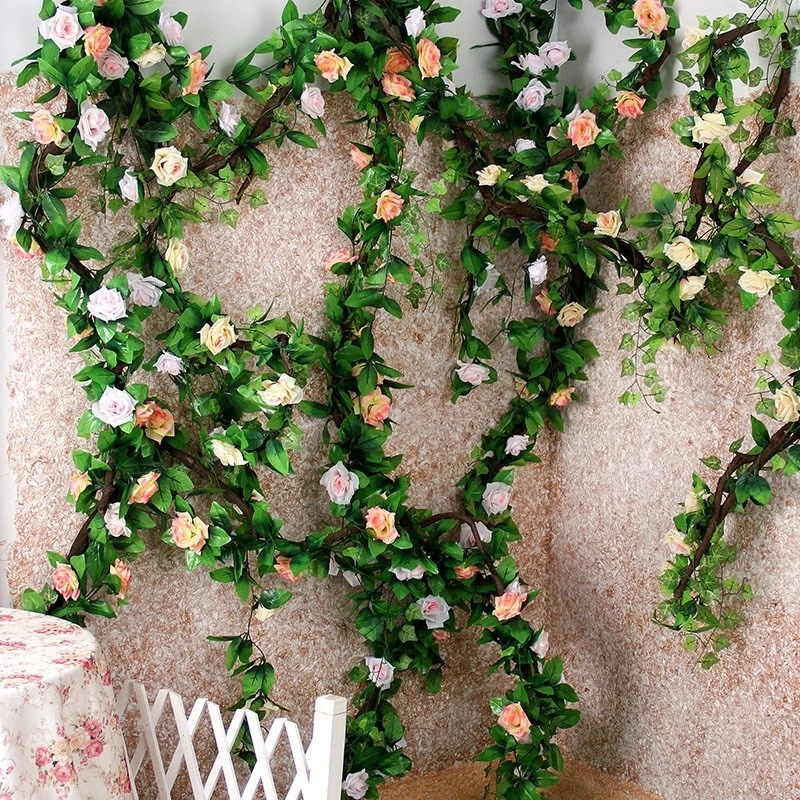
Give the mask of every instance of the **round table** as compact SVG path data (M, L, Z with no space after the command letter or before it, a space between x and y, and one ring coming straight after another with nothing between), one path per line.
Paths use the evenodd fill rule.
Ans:
M0 800L131 800L132 796L120 723L116 713L110 676L96 640L88 631L63 620L23 611L0 608Z

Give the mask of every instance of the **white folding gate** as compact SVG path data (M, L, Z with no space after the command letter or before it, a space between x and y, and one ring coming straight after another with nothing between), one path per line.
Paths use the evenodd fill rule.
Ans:
M127 681L117 700L117 712L124 725L132 705L139 713L139 730L126 743L134 795L137 800L136 779L147 759L152 769L157 795L143 800L184 800L171 794L184 765L194 800L211 800L222 776L229 800L300 800L340 800L341 793L347 702L345 698L329 695L318 697L315 704L312 738L308 748L304 747L297 723L282 717L274 720L265 736L256 712L240 709L234 712L231 722L226 729L218 705L204 698L196 700L188 716L181 696L166 689L159 690L152 705L141 683ZM294 767L294 779L285 795L278 795L271 762L284 733L288 743ZM249 732L256 761L242 790L231 750L243 725ZM201 725L210 722L216 750L213 763L204 779L195 749L194 737ZM177 745L169 761L165 761L157 732L162 717L166 719L168 729L174 721ZM243 762L237 759L240 775Z

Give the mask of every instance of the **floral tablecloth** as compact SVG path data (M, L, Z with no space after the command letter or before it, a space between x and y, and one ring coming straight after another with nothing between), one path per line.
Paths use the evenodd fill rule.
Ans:
M97 642L89 632L63 620L21 611L0 608L0 800L131 800L132 796L119 720L116 714L110 676Z

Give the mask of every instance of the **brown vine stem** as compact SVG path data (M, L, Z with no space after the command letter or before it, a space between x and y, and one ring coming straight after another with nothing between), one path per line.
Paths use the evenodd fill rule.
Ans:
M755 463L752 473L757 474L764 465L776 455L784 450L800 438L800 427L795 423L787 423L776 431L770 438L769 442L759 454L751 454L737 453L719 479L715 491L713 512L700 543L685 570L673 594L674 599L680 601L695 571L710 548L715 532L737 503L735 489L728 490L728 483L742 466ZM723 500L723 496L727 492L727 497Z
M104 515L110 504L113 496L115 487L114 480L116 470L113 464L109 464L109 469L106 471L103 490L99 500L93 511L89 514L80 529L78 534L73 542L67 555L68 559L86 552L89 542L89 530L94 519L99 515Z

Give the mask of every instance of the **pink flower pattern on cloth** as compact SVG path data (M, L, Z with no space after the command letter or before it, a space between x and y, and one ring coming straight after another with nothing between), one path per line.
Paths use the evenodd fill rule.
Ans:
M133 800L120 724L116 713L110 674L98 645L91 633L66 621L22 611L2 609L0 613L0 800Z

